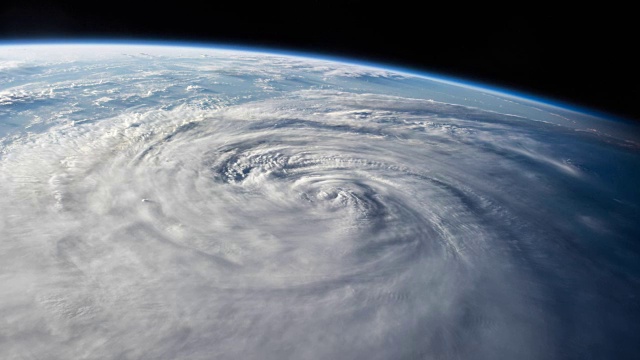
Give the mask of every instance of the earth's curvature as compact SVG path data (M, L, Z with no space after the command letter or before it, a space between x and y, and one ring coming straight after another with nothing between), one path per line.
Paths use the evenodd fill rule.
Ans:
M623 359L638 356L640 332L640 144L637 124L608 119L468 85L393 70L303 57L209 48L133 45L19 45L0 45L0 359Z

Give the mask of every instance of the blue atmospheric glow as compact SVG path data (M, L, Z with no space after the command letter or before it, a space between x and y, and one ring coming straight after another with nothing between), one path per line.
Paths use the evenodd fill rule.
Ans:
M446 83L471 88L476 90L559 108L604 119L616 121L623 121L625 120L615 115L569 103L548 98L542 96L525 93L509 89L496 85L477 82L455 76L435 74L424 70L405 67L400 67L395 65L345 57L307 52L301 52L296 50L258 46L247 46L235 44L199 42L195 41L170 41L133 39L129 40L109 39L74 40L53 39L23 40L4 40L0 45L87 45L100 45L159 46L232 50L247 52L262 53L293 57L308 58L337 62L347 64L381 69L403 74L415 76Z

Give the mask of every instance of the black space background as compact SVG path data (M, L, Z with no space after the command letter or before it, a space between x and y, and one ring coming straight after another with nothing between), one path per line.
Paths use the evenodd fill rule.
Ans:
M500 86L639 121L640 71L637 67L640 62L639 48L640 22L632 9L603 5L571 8L545 7L537 3L518 2L508 7L478 5L470 6L456 2L385 1L376 3L362 0L322 1L269 1L263 2L178 0L166 3L129 1L52 3L27 0L0 0L0 40L94 38L119 39L183 40L268 47L352 58L360 61L388 63Z

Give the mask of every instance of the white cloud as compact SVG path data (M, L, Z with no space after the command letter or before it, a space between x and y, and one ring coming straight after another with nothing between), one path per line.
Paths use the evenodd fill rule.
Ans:
M195 49L163 63L167 49L126 49L128 54L148 53L155 61L121 55L121 47L106 55L114 69L97 66L91 78L65 78L45 89L42 83L5 89L0 97L9 110L14 104L54 95L65 99L64 105L30 113L72 119L51 121L46 128L23 131L3 139L0 155L0 282L3 292L0 298L1 357L37 356L51 358L290 358L543 358L567 348L566 335L627 314L612 307L597 313L588 301L574 309L554 303L571 304L586 293L598 299L593 304L612 305L595 284L578 248L576 234L616 233L616 213L576 211L593 194L609 196L589 169L604 162L587 151L594 139L558 126L457 103L357 91L342 83L360 84L367 77L397 78L388 72L319 61L241 54L232 56ZM51 60L74 62L86 52L75 50ZM325 80L328 90L317 89L323 77L338 78L340 86ZM557 324L565 316L576 323ZM558 341L553 329L564 332Z

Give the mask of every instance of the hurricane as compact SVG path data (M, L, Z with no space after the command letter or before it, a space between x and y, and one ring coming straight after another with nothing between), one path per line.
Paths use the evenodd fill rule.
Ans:
M0 354L2 358L99 359L511 359L630 358L637 352L640 329L638 224L640 149L636 126L476 87L383 68L284 55L214 49L133 45L6 45L0 47L0 279Z

